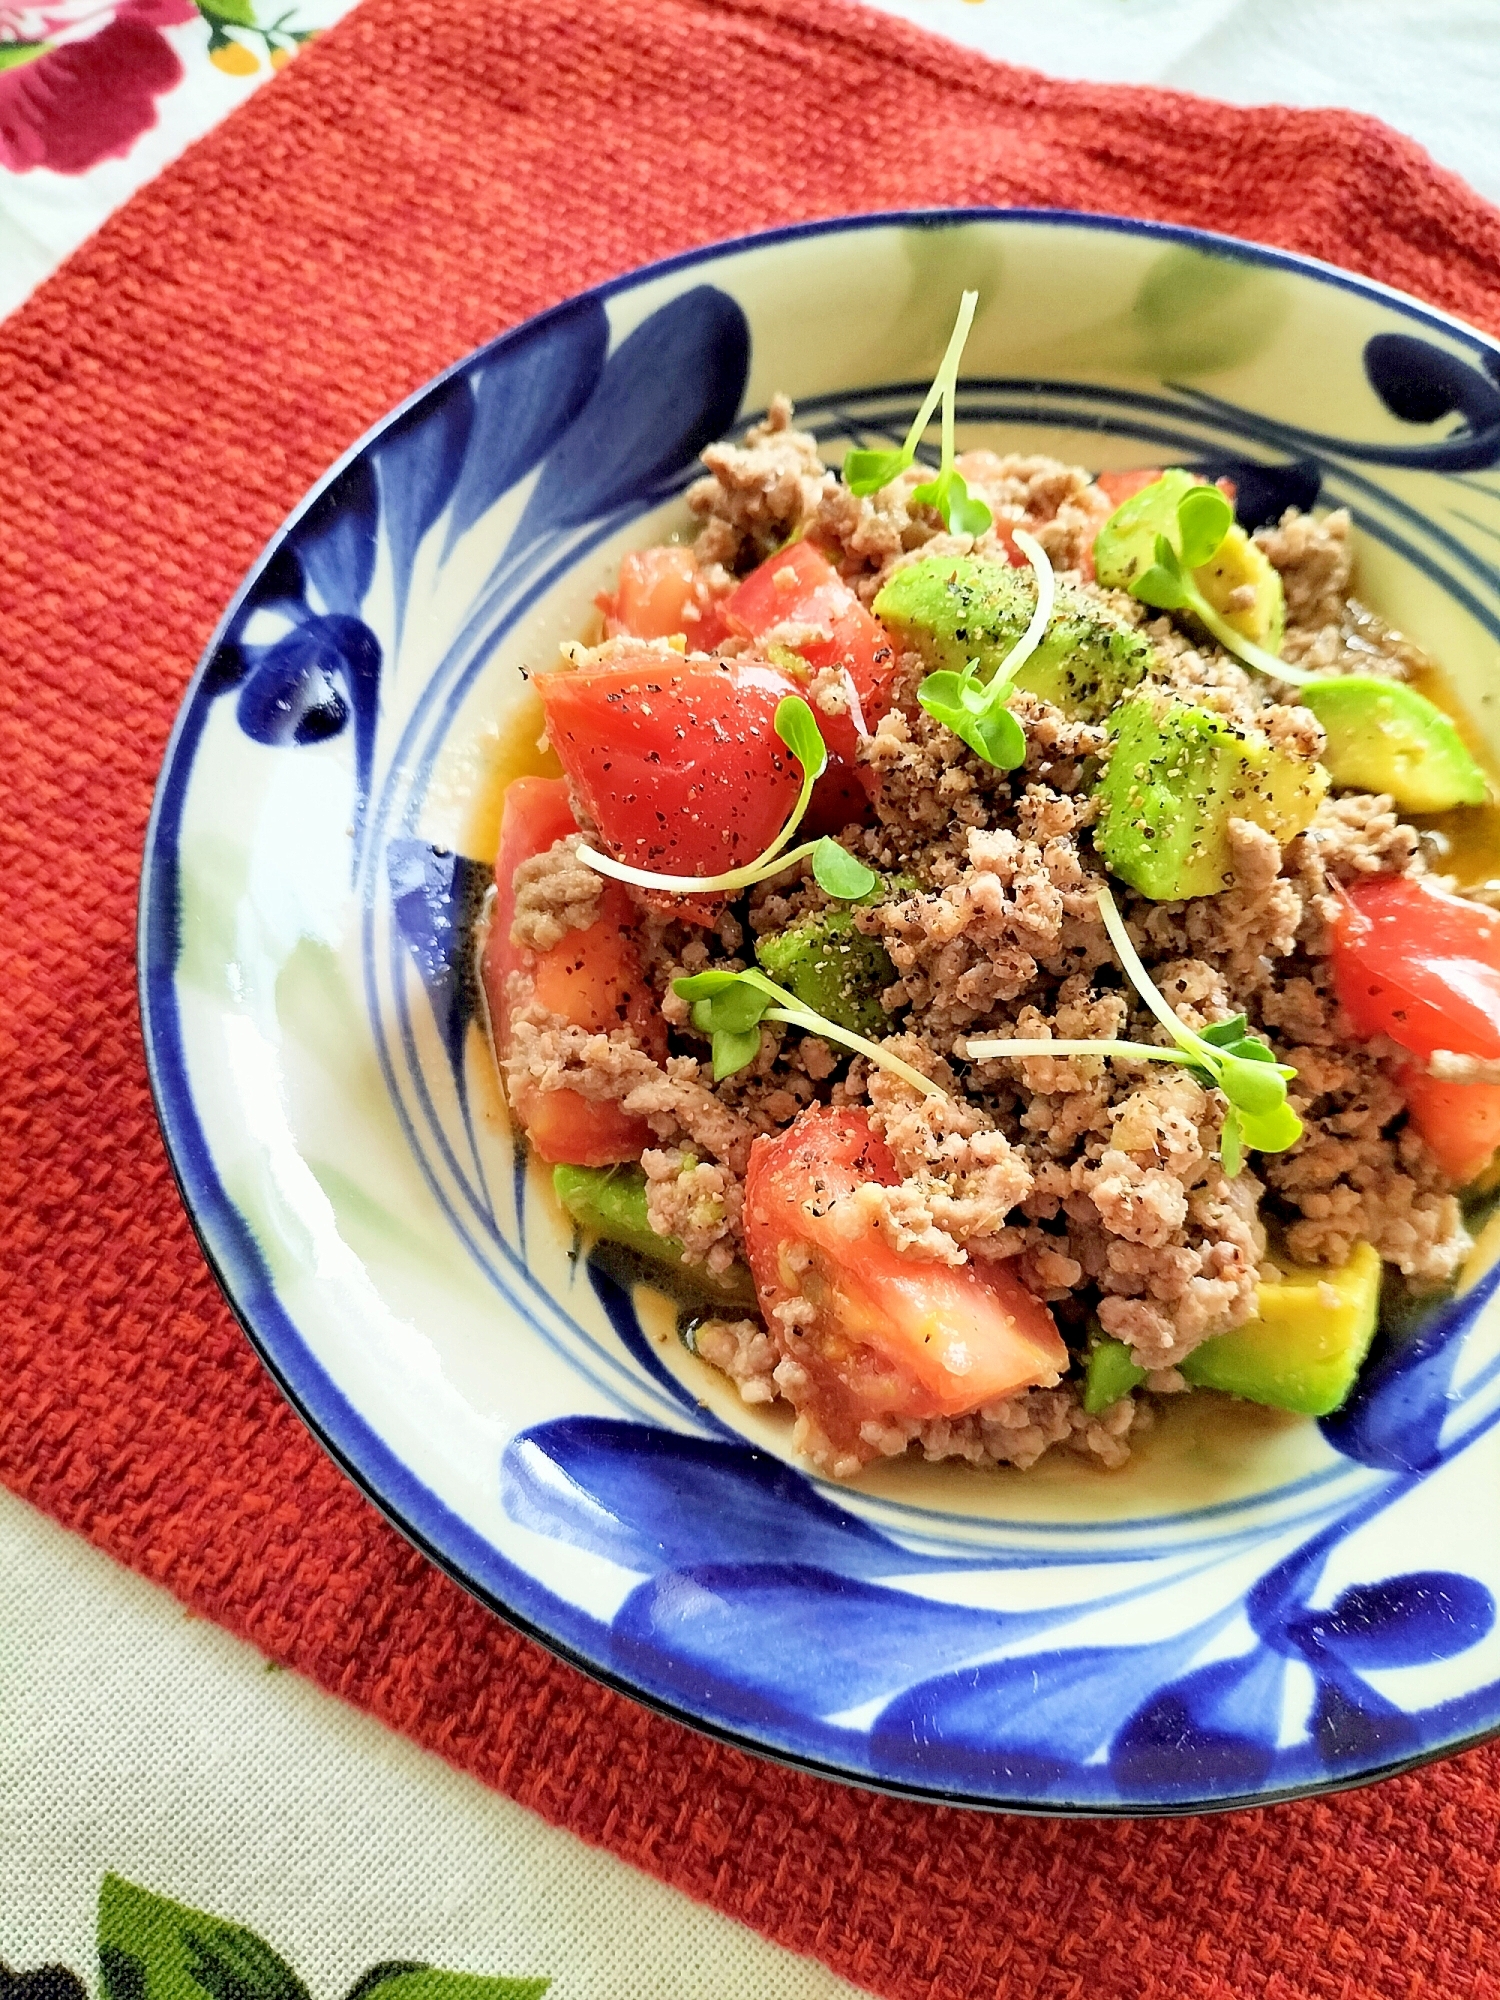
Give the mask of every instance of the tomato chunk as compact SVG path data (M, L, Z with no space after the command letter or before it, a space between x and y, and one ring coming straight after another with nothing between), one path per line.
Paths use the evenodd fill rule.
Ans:
M765 1312L796 1298L813 1309L813 1317L790 1332L791 1350L810 1378L810 1396L802 1402L836 1444L857 1451L860 1423L878 1417L957 1417L1060 1376L1070 1359L1049 1310L1027 1290L1006 1264L947 1265L900 1256L867 1213L843 1199L867 1183L894 1185L899 1179L891 1152L861 1111L814 1107L779 1135L757 1139L750 1155L744 1214L747 1254Z
M795 686L777 670L749 658L710 665L679 665L661 651L642 649L638 658L537 677L550 742L609 852L621 861L656 873L709 876L754 860L781 831L800 793L800 771L773 728L776 706ZM719 904L699 898L674 897L662 905L685 918L712 923Z
M1108 499L1113 510L1162 476L1162 469L1154 467L1100 472L1095 475L1095 484ZM1237 498L1237 484L1232 478L1221 477L1215 483L1233 505Z
M702 589L698 565L691 549L681 546L658 546L628 553L621 559L618 589L613 596L599 599L609 637L627 636L648 640L684 636L690 651L709 652L727 636L728 630L717 603L707 599Z
M1161 468L1140 468L1123 470L1101 471L1095 475L1095 483L1108 499L1113 510L1161 477Z
M627 895L618 884L605 885L599 921L582 931L569 931L555 946L540 952L514 941L515 873L522 862L549 849L559 839L577 831L565 781L528 777L516 780L506 792L496 867L497 895L481 970L498 1054L509 1055L515 1009L533 1002L579 1027L598 1031L629 1023L646 1050L659 1060L666 1054L665 1025L651 995L628 933L633 914ZM597 1167L636 1159L651 1142L650 1126L611 1103L589 1099L572 1090L543 1090L527 1085L513 1095L511 1109L537 1153L547 1162Z
M783 627L788 628L787 644L815 670L840 666L848 676L854 698L847 713L833 716L818 711L819 726L832 756L856 774L867 792L874 792L875 774L855 763L859 734L868 734L889 707L890 688L896 668L896 653L886 632L825 556L808 541L799 541L771 556L739 584L723 605L725 620L732 631L759 642ZM798 627L824 636L799 636Z
M1357 882L1344 890L1333 939L1333 965L1337 997L1361 1038L1384 1035L1424 1060L1440 1049L1488 1060L1500 1059L1500 915L1410 877L1383 876ZM1420 1062L1404 1069L1397 1080L1405 1095L1411 1122L1449 1177L1462 1184L1483 1171L1500 1140L1500 1084L1433 1079Z
M1414 1065L1403 1070L1395 1079L1405 1096L1410 1120L1445 1174L1460 1187L1484 1173L1500 1144L1500 1083L1464 1082L1433 1078Z
M1378 876L1354 883L1344 890L1334 933L1333 965L1338 998L1362 1038L1383 1034L1424 1059L1440 1049L1483 1058L1500 1058L1500 915L1410 877Z

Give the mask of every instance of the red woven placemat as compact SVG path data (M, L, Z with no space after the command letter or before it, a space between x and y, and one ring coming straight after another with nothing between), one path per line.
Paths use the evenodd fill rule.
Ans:
M1161 92L1060 85L996 66L835 0L367 0L355 15L133 202L0 332L0 783L5 787L0 878L0 1478L188 1603L527 1805L882 1994L964 2000L977 1996L1460 1996L1500 1994L1489 1937L1500 1871L1500 1753L1491 1751L1336 1800L1190 1823L1025 1823L879 1799L722 1749L593 1685L482 1611L411 1550L336 1471L279 1397L222 1304L181 1214L150 1112L134 1005L132 933L140 842L171 715L219 610L265 537L323 467L374 418L442 365L533 310L613 271L739 229L838 211L948 202L1081 206L1207 225L1326 256L1500 331L1500 216L1379 124L1343 114L1229 110Z

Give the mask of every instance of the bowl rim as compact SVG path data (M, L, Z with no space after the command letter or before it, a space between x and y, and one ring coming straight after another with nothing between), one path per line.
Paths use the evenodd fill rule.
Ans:
M1500 357L1500 340L1398 288L1306 254L1195 227L1084 209L981 206L911 208L824 217L741 233L673 253L602 280L506 327L423 382L363 431L310 487L257 552L217 622L181 695L163 754L142 848L136 929L138 1002L148 1083L169 1166L193 1234L231 1313L280 1391L322 1448L399 1533L469 1595L547 1651L613 1691L716 1742L838 1784L924 1803L1053 1819L1183 1818L1270 1806L1364 1787L1472 1749L1500 1735L1500 1720L1444 1744L1324 1780L1253 1790L1228 1797L1113 1806L1000 1796L851 1770L721 1722L644 1688L507 1599L476 1572L498 1552L400 1461L313 1355L270 1280L255 1277L259 1254L215 1167L179 1056L174 982L178 953L176 828L169 855L163 849L163 827L184 793L213 663L249 594L293 531L350 466L407 413L482 356L498 355L589 301L602 305L624 291L742 253L822 236L891 228L935 231L971 223L1091 229L1202 249L1222 258L1290 272L1382 303L1488 357Z

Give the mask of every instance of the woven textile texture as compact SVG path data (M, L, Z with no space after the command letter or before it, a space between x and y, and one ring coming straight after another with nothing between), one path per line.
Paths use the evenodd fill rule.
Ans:
M1036 1999L1500 1995L1490 1930L1500 1876L1500 1752L1485 1749L1418 1775L1327 1801L1189 1823L1027 1823L889 1801L776 1768L661 1720L560 1665L467 1599L390 1530L305 1433L229 1317L182 1215L151 1116L134 1003L132 937L139 852L169 721L216 616L259 546L311 481L371 421L442 365L528 313L614 271L739 229L854 209L975 202L1085 207L1198 223L1308 251L1386 280L1500 332L1500 217L1384 127L1343 114L1228 110L1161 93L1057 84L995 66L834 0L370 0L118 215L0 331L0 607L5 857L0 873L0 1231L0 1478L201 1612L537 1811L882 1994L953 2000L1021 1993Z

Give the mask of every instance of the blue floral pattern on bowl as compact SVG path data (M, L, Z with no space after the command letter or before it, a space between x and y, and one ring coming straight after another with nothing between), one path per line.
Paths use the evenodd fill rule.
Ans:
M462 361L357 445L276 537L233 603L186 699L158 789L141 896L141 986L153 1080L167 1141L199 1233L251 1338L330 1449L421 1546L482 1597L591 1671L713 1732L834 1774L936 1798L1041 1811L1161 1812L1252 1802L1367 1780L1500 1728L1500 1549L1489 1525L1500 1464L1500 1320L1490 1276L1378 1351L1349 1407L1324 1423L1242 1428L1220 1449L1182 1422L1171 1452L1136 1476L897 1471L834 1490L797 1469L773 1420L746 1414L673 1337L670 1311L601 1258L582 1259L507 1125L483 1038L472 954L511 732L526 726L523 672L574 631L620 550L683 523L681 493L706 442L745 425L779 386L829 446L902 436L953 293L972 282L985 294L959 410L973 441L1030 445L1094 463L1185 462L1232 476L1248 524L1318 499L1354 510L1373 595L1438 649L1477 714L1500 620L1500 353L1471 331L1336 271L1192 232L1065 215L976 213L834 221L690 255L572 300Z

